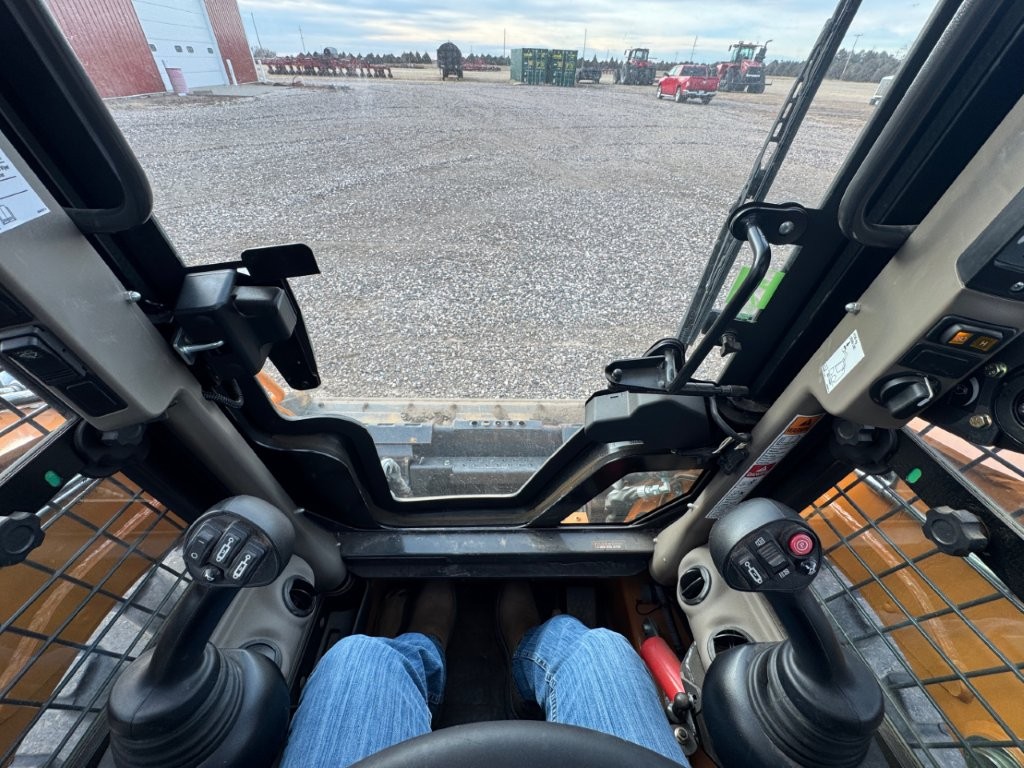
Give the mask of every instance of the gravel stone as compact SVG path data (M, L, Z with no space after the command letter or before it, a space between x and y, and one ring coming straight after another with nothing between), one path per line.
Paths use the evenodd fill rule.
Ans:
M319 361L324 397L579 399L604 386L603 369L613 359L641 354L652 342L676 331L721 227L753 163L785 93L784 85L768 97L721 94L708 106L654 99L652 88L604 85L570 88L513 86L507 83L356 81L342 88L281 88L258 98L174 97L111 102L112 113L146 168L154 188L157 216L189 265L234 260L244 248L299 241L312 246L323 274L292 281ZM865 104L838 104L810 116L770 199L816 204L870 111Z

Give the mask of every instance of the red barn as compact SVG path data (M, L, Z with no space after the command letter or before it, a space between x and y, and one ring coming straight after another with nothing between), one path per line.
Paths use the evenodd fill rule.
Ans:
M172 90L167 69L180 68L189 89L257 81L257 75L236 0L44 0L102 97L106 98L160 92Z

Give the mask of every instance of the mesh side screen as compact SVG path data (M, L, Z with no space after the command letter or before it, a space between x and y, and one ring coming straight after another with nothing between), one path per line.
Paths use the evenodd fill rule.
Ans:
M145 649L189 582L177 545L186 524L122 475L104 479L74 478L38 514L47 537L25 562L0 570L0 766L19 764L38 766L61 765L105 704L109 688L119 671Z
M803 514L819 535L827 555L814 590L845 644L855 650L876 674L885 692L887 717L924 766L1024 765L1024 608L980 560L944 555L924 536L921 525L927 509L901 480L890 484L852 474L816 500Z
M10 475L33 450L40 448L49 436L57 433L61 427L74 421L76 417L59 407L46 402L36 394L28 389L0 366L0 482Z
M1016 524L1019 534L1024 535L1024 454L1006 448L977 446L922 420L914 420L908 427L923 438L945 464L965 478L996 507L1002 510Z

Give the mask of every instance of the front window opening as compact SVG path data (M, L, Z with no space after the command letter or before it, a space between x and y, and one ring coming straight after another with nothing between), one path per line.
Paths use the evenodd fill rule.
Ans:
M879 100L875 96L880 80L893 75L899 68L919 28L915 26L912 35L901 19L901 37L888 47L865 45L858 20L866 14L893 12L878 2L865 2L830 66L825 80L817 92L781 165L766 199L770 203L795 202L810 208L819 206L846 157L876 110ZM787 96L801 70L802 62L773 57L771 44L764 60L765 76L776 96ZM727 262L716 268L711 286L720 285L714 304L706 306L705 326L724 305L736 286L746 255L742 253L733 263ZM781 282L797 249L785 249L784 256L773 246L772 266L758 293L770 297ZM749 156L753 162L770 130L779 135L775 125L778 107L751 116L751 120L758 120L760 129L754 132L757 146L748 146ZM701 377L716 380L727 363L714 354L697 373ZM732 51L732 55L755 60L760 50L743 46ZM777 152L779 144L768 143L761 167L766 168ZM741 315L742 321L755 322L761 307L747 307ZM704 301L699 293L693 297L692 302Z
M344 413L368 423L390 474L393 493L413 496L513 492L581 425L584 399L606 386L604 367L613 360L639 356L657 340L677 333L688 296L695 292L717 237L827 13L801 33L764 33L766 40L665 41L661 16L635 22L654 25L650 42L636 26L625 43L618 28L606 41L591 28L587 50L574 50L551 34L522 34L506 46L463 45L454 61L450 48L419 54L338 43L322 52L260 51L261 69L273 85L251 99L203 93L201 73L183 72L192 96L108 101L109 109L147 171L155 192L155 214L189 267L231 261L246 248L305 241L316 254L322 275L291 280L315 350L323 383L294 414ZM864 0L865 26L844 43L843 66L836 61L786 163L773 195L815 205L874 108L868 103L878 83L867 61L886 60L908 45L929 8L900 9L898 40L889 23L898 12L879 0ZM708 103L655 98L651 85L613 85L611 73L631 56L638 79L732 63L747 67L746 77L765 71L765 88L720 89ZM787 254L778 248L770 275L749 310L753 323L784 277ZM727 264L709 294L725 300L742 265ZM576 82L576 62L596 60L603 82ZM723 365L716 350L698 377L717 378ZM485 433L496 445L505 439L517 447L483 448Z

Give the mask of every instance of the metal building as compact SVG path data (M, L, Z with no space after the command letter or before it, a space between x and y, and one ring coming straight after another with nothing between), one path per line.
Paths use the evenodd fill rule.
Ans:
M44 0L103 98L169 91L172 87L168 70L180 69L188 88L196 88L257 81L257 76L236 0Z

